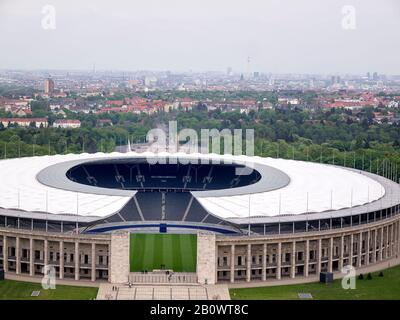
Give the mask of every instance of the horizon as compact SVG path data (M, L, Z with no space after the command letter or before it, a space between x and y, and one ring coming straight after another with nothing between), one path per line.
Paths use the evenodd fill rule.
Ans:
M99 0L94 3L89 0L73 1L67 4L59 0L46 1L42 0L3 0L0 4L0 27L4 49L1 54L0 69L33 70L91 70L95 64L97 70L150 70L175 70L172 72L223 72L230 67L239 74L256 72L278 74L364 74L368 72L395 75L400 74L400 44L397 40L400 27L400 4L395 0L383 0L378 6L374 0L353 0L350 5L344 0L326 0L323 4L317 0L308 0L300 2L293 0L251 0L246 2L222 0L217 3L207 0L200 4L188 3L184 0L114 1Z
M43 68L0 68L0 72L36 72L40 73L53 72L78 72L91 74L112 73L161 73L184 74L210 74L227 75L226 70L178 70L158 69L152 70L138 69L134 70L122 69L94 69L86 69L70 68L72 69L54 68L49 69ZM337 72L325 73L313 73L309 72L301 73L290 72L280 73L274 73L266 71L258 71L261 75L274 76L317 76L321 77L330 76L341 76L350 77L354 76L359 77L365 77L367 73L372 74L377 71L371 70L367 70L363 73L341 73ZM396 77L400 76L400 71L398 74L394 73L377 73L382 76ZM232 70L232 76L239 76L247 73Z

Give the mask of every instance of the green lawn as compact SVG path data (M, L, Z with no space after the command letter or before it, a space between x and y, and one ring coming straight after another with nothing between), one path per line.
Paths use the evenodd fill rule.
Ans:
M163 264L166 269L171 269L177 272L196 272L197 240L197 235L171 234L132 234L130 241L130 268L132 272L137 272L145 270L150 271L154 269L160 269Z
M372 273L372 280L367 280L365 274L363 280L356 279L356 289L343 290L341 286L341 280L335 280L333 284L328 285L317 283L313 283L294 285L267 287L231 289L230 294L232 299L242 300L246 299L261 300L268 299L287 300L298 299L298 293L312 293L313 299L326 300L361 300L374 299L395 300L400 299L400 265L383 271L385 277L378 277L378 273Z
M52 290L44 290L40 283L32 283L19 281L5 280L0 282L0 300L88 300L96 298L98 289L94 287L83 287L59 285L56 285L56 289ZM37 297L31 297L32 291L40 291L40 295Z

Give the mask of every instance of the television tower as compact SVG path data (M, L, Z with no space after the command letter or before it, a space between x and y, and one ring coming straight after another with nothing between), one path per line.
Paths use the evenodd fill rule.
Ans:
M249 55L247 58L247 71L246 69L247 77L250 78L251 76L251 68L250 64L251 66L251 60Z

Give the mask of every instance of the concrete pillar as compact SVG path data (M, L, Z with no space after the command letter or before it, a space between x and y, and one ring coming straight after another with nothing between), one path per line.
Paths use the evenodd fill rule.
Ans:
M389 256L390 246L390 230L389 232L390 227L388 224L386 227L386 236L385 249L386 247L385 252L385 258L388 259L390 255Z
M281 265L282 257L281 259L282 249L282 243L280 242L278 242L277 255L276 259L277 261L276 278L277 280L281 279Z
M333 268L333 248L334 240L332 236L329 240L329 250L328 267L328 272L332 272Z
M322 255L322 240L319 238L317 241L317 262L316 271L318 277L321 271Z
M118 231L112 233L111 237L109 279L110 283L125 283L129 281L129 274L130 240L129 242L130 236L128 231ZM198 281L204 284L206 278L209 284L214 284L216 281L216 266L217 262L216 255L216 239L215 235L209 234L203 234L199 233L197 237L197 269Z
M309 255L310 257L309 248L309 240L306 240L305 247L305 251L304 256L305 254L304 261L304 276L307 277L308 277L309 273Z
M292 243L291 260L291 271L290 276L291 278L295 278L296 264L296 243L294 240Z
M394 253L396 256L397 257L399 250L399 224L398 220L395 224L395 253Z
M251 244L248 244L247 247L246 265L246 281L249 282L250 282L251 278L251 265L252 261L251 250Z
M372 257L372 263L375 263L377 260L376 256L377 240L377 231L378 233L377 229L374 229L373 232L374 233L373 237L373 241L372 246L373 244Z
M63 279L64 277L64 243L65 242L61 241L59 243L59 253L60 257L59 264L59 279Z
M380 228L380 240L379 257L379 261L382 261L383 257L383 253L384 239L384 232L383 228L384 227Z
M29 271L30 276L34 276L34 239L32 238L30 238L30 242L29 257L30 264Z
M47 264L48 266L48 241L46 238L44 241L44 256L43 258L45 267Z
M266 281L266 277L267 259L267 244L265 243L263 244L263 248L262 265L262 281Z
M382 252L382 260L386 259L385 258L385 250L386 246L385 241L386 241L385 237L386 239L385 231L385 227L382 227L382 238L381 242Z
M360 267L362 266L362 239L363 241L362 236L363 238L362 233L361 231L359 234L358 244L359 243L358 249L358 253L357 266Z
M397 232L397 242L396 240L397 247L396 254L399 254L400 252L400 223L398 220L397 224L397 228L396 226Z
M390 245L389 243L390 247L390 257L394 256L393 255L394 241L394 224L391 224L390 228L391 230Z
M5 234L3 237L3 268L6 273L8 270L8 244L7 237Z
M391 255L396 256L397 256L397 239L398 241L397 233L398 229L397 228L397 222L394 222L393 225L393 254Z
M400 252L400 221L397 221L397 254L399 254Z
M350 241L349 256L349 265L353 266L353 244L354 238L352 233L350 236Z
M21 270L21 265L20 244L20 237L17 236L16 239L16 248L15 252L16 260L16 273L17 275L20 274Z
M339 265L339 271L341 272L342 268L343 270L344 260L344 235L342 235L340 241L340 248Z
M231 249L230 266L230 282L233 283L234 283L235 279L235 245L231 245Z
M80 261L79 250L79 242L77 241L75 241L75 251L74 255L75 269L75 280L79 280L80 276Z
M366 266L368 266L370 262L370 238L371 240L370 230L367 231L366 249L365 262Z
M91 248L91 281L96 281L96 249L96 245L93 241Z

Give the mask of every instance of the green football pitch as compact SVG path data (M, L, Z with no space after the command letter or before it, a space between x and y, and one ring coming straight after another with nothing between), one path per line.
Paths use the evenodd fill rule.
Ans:
M130 268L131 272L139 272L144 270L151 271L155 269L171 269L176 272L196 272L197 250L197 235L169 234L131 234L130 243Z

